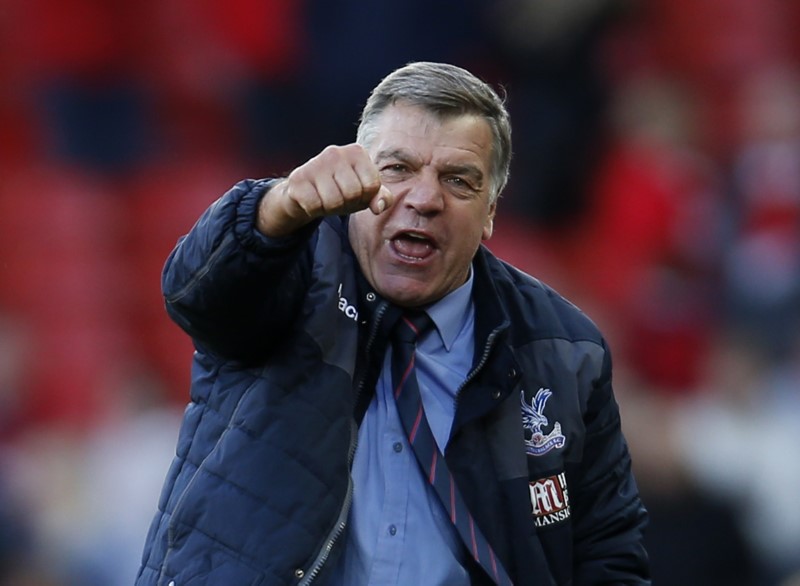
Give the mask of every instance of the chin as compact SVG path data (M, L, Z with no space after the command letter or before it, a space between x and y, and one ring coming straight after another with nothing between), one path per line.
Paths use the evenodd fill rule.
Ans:
M378 289L383 297L396 305L403 307L416 307L428 304L432 301L430 291L421 289L416 281L412 286L397 284L393 284L385 283L385 287Z
M383 296L389 301L398 306L411 308L425 305L429 302L425 297L416 295L390 294L392 293Z

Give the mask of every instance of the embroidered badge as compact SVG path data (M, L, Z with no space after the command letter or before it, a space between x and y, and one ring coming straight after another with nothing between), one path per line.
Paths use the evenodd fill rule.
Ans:
M524 391L521 391L521 401L523 425L526 431L525 447L528 454L534 456L541 456L554 449L564 448L565 437L561 432L561 426L559 422L554 423L552 431L545 435L541 428L548 426L549 422L543 412L547 401L552 394L550 388L540 388L529 405L526 401ZM528 439L528 432L531 433Z
M565 474L562 472L556 476L552 476L529 483L532 511L535 527L541 527L547 526L569 519L571 512Z

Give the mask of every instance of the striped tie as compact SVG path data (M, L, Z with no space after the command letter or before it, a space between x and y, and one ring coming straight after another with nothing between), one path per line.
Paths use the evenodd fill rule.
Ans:
M418 461L428 481L435 489L449 516L474 560L483 568L496 584L504 586L512 583L500 561L476 524L461 496L444 458L436 443L424 412L415 371L415 347L417 339L433 324L425 312L405 313L392 331L392 373L395 398L400 417Z

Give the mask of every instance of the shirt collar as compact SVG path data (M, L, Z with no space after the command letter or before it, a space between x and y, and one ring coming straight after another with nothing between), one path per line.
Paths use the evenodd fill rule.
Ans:
M473 271L470 266L469 276L466 282L426 309L426 311L431 318L442 340L445 349L449 352L456 338L468 317L472 301Z

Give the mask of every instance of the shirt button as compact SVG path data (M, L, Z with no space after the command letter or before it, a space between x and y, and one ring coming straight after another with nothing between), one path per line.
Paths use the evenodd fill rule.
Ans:
M393 444L393 448L396 453L398 453L402 452L403 448L403 446L401 442L396 442Z
M501 390L497 389L492 392L492 398L496 400L500 398L501 394Z
M396 535L397 531L397 529L395 525L393 524L389 526L388 530L390 535L392 536Z
M375 301L376 297L375 293L371 292L368 292L366 296L367 301L371 302Z

